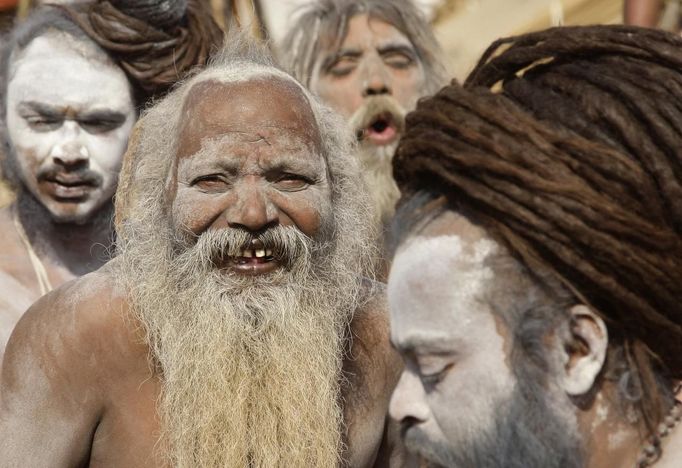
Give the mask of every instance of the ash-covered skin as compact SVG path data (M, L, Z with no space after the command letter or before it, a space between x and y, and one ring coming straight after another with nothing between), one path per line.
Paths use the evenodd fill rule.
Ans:
M310 86L321 98L348 119L363 105L366 96L388 94L406 109L413 109L423 87L425 79L423 67L409 39L393 26L383 21L362 14L354 17L349 21L348 33L338 51L330 51L326 54L322 54L315 66Z
M51 32L36 38L12 59L7 92L7 130L15 161L22 182L35 198L45 206L55 221L84 223L113 196L127 140L136 116L129 83L124 73L93 45L73 38L65 33Z
M210 81L197 84L188 94L184 111L187 116L181 127L176 170L177 189L172 195L171 209L173 224L178 231L185 232L188 241L207 230L233 229L250 234L244 245L233 246L244 253L227 260L224 265L245 273L270 272L284 260L274 246L265 244L258 236L275 226L295 227L311 240L325 234L323 220L330 220L331 196L326 165L322 156L317 128L312 111L297 104L304 98L299 88L290 82L274 79L258 79L243 83L222 84ZM222 106L217 113L210 103L230 100L230 110Z
M408 38L392 25L365 14L359 14L350 19L346 36L338 49L329 47L315 62L309 88L347 119L359 142L357 156L363 167L363 174L369 187L375 209L375 224L386 223L393 212L399 193L392 177L391 161L404 127L404 115L415 106L417 100L423 93L426 83L424 68L413 45Z
M5 105L9 176L18 193L17 202L0 210L0 227L3 233L3 249L0 253L0 314L0 357L12 329L21 315L43 293L36 273L42 265L52 288L97 268L109 259L113 236L111 220L112 200L129 134L136 117L129 83L123 71L113 63L105 53L86 40L52 29L31 40L23 49L13 50L9 63ZM15 225L18 220L40 262L32 262L26 245Z
M632 411L626 411L618 379L604 378L608 337L604 322L585 305L560 300L524 272L501 245L488 236L485 230L453 211L444 211L405 241L396 254L389 279L388 296L391 320L391 340L407 365L391 399L390 413L402 425L402 434L409 449L442 466L531 467L584 467L605 468L634 465L647 441L643 440L641 423ZM663 456L658 463L667 468L679 463L680 433L674 433L663 441Z
M388 288L389 308L391 315L391 340L403 356L406 367L391 400L391 414L398 421L414 421L403 428L407 446L431 456L439 451L418 445L425 435L432 446L450 448L461 444L468 446L474 444L476 436L486 431L495 423L500 403L508 399L514 390L515 383L507 357L511 344L484 298L494 277L494 271L485 264L486 259L498 252L497 244L484 236L481 230L465 224L458 234L446 233L412 237L397 254L392 265ZM448 457L444 456L438 461L447 465ZM456 403L457 411L451 410Z

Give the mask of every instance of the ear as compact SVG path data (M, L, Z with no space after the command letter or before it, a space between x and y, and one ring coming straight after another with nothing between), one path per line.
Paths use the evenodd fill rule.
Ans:
M567 394L574 396L585 394L592 388L604 364L608 346L608 336L607 329L602 319L594 313L591 309L584 305L575 305L570 310L571 320L570 333L564 343L564 365L562 377L562 385Z

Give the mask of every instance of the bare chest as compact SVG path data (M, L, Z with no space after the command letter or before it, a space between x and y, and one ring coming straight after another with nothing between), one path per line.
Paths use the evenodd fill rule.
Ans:
M159 398L160 384L158 379L149 375L129 376L109 387L111 394L106 398L109 402L94 433L89 467L98 467L139 466L165 468L164 451L161 441L161 426L156 410L156 402ZM384 422L387 402L380 398L373 401L367 388L345 388L342 400L346 402L344 410L347 449L343 456L350 466L359 468L374 466L378 457L384 431Z

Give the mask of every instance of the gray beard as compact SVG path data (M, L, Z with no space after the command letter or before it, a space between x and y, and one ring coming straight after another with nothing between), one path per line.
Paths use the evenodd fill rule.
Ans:
M452 441L446 446L430 442L426 436L416 428L409 431L406 444L410 450L420 454L438 466L462 468L582 468L586 466L583 445L578 435L576 426L552 409L546 401L545 394L547 390L538 385L518 381L516 389L508 401L496 404L499 409L496 419L489 429L483 434L477 434L476 441Z
M385 224L391 219L395 211L395 206L400 196L400 192L393 178L392 159L398 144L397 141L389 145L377 146L367 143L360 143L356 155L361 164L363 176L368 187L373 207L375 208L375 217L378 223Z
M185 250L167 239L149 243L130 242L123 248L121 277L130 292L134 310L147 333L152 360L160 375L162 387L158 410L163 425L159 448L174 467L254 466L336 466L341 462L343 422L340 394L341 372L346 330L357 304L358 279L328 243L317 245L294 230L288 242L293 260L279 272L261 277L241 277L213 268L211 260L216 251L227 250L218 233L204 233L194 247Z

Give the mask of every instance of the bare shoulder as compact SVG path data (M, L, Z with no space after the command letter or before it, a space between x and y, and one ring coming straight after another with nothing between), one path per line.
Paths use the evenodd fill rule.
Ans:
M31 365L52 365L66 373L72 368L75 375L88 379L98 374L116 359L125 359L130 353L131 333L135 333L128 318L128 308L124 296L117 287L110 267L106 266L99 270L66 283L54 291L44 296L29 308L19 321L9 340L2 366L2 388L9 387L20 377L17 373ZM34 359L35 363L28 363L28 359Z
M122 296L116 291L110 270L106 268L70 282L38 300L23 316L11 336L4 357L0 379L0 451L11 466L82 466L89 455L89 442L107 405L108 391L113 373L118 368L126 368L125 361L131 353L124 314L126 307Z
M110 267L106 266L99 270L68 282L41 298L29 308L17 325L17 330L9 342L21 339L33 340L35 336L52 337L62 340L67 337L88 341L85 345L92 346L103 331L112 331L116 328L117 320L126 309L124 295L117 289L115 280Z

